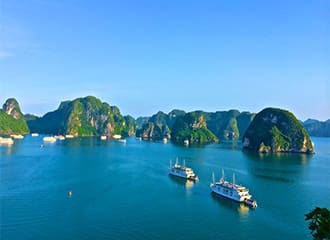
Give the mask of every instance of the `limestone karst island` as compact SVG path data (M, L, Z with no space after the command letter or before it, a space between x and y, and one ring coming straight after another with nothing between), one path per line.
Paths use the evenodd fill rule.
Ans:
M150 141L171 140L175 144L196 145L214 143L225 140L241 140L244 150L255 152L266 153L289 152L310 154L314 152L313 145L309 135L318 132L311 124L316 124L318 120L309 120L305 123L298 120L292 112L276 108L266 108L257 114L248 112L240 112L236 110L209 112L200 111L186 112L182 110L173 110L167 114L160 111L150 117L140 117L136 119L130 116L123 116L118 107L110 105L93 96L88 96L68 101L61 102L57 110L49 112L41 117L22 113L18 102L13 97L7 100L0 111L0 135L5 135L34 133L58 135L66 135L87 137L88 136L106 136L110 138L117 136L125 137L135 135L139 138ZM329 128L329 121L318 124L319 128Z

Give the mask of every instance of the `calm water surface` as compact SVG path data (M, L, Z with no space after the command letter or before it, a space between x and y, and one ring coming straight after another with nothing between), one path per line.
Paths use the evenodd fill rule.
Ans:
M237 142L230 142L211 145L204 147L183 147L167 144L138 141L133 138L128 139L126 144L110 141L101 141L96 138L83 138L69 139L52 144L45 144L41 148L42 136L36 137L27 136L22 140L17 140L12 147L0 146L0 239L157 239L311 239L304 215L316 206L330 207L330 138L313 138L316 154L312 156L293 154L266 155L250 154L240 151L241 145ZM219 178L222 167L229 181L235 171L236 182L247 186L253 196L258 202L258 208L253 210L245 206L211 194L209 187L213 170ZM169 159L174 161L177 156L181 160L185 159L187 165L193 168L201 180L197 184L168 176ZM69 191L73 193L72 197L67 196Z

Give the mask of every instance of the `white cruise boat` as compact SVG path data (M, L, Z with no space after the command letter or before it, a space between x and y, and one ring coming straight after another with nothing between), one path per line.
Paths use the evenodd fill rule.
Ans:
M23 135L19 134L13 134L9 136L15 139L22 139L25 137Z
M6 138L0 137L0 144L10 145L14 144L14 142L12 138Z
M52 143L56 142L57 139L55 137L49 136L47 136L43 138L44 143L45 142L49 142Z
M185 166L185 161L183 166L182 166L178 164L178 160L176 160L176 162L174 166L172 166L172 161L170 161L170 163L169 174L175 176L191 180L196 181L200 180L199 179L198 176L196 176L192 169Z
M243 202L252 207L255 208L257 207L257 203L256 200L252 200L251 197L253 197L249 194L249 190L245 187L237 184L235 184L235 177L233 174L233 183L226 181L225 180L224 176L224 172L222 172L222 177L219 182L215 182L214 173L213 174L213 181L210 185L211 190L215 193L222 196L238 202Z

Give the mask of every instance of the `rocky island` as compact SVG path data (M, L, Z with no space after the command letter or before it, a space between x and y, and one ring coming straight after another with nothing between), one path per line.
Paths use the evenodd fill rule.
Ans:
M172 129L172 141L176 143L183 144L181 143L190 144L205 144L217 142L218 138L207 128L205 117L203 114L196 112L190 112L178 118L175 122Z
M25 118L20 109L20 107L16 99L14 98L10 98L3 104L3 108L0 111L0 133L1 135L22 134L27 134L29 133L29 129L27 124Z
M306 130L293 114L288 111L276 108L266 108L257 114L246 131L242 139L243 145L243 149L256 152L267 153L285 152L304 153L310 154L314 152L313 145Z
M72 101L66 101L62 102L57 110L48 113L41 117L34 117L30 115L27 122L29 127L32 132L51 134L57 134L79 136L97 136L104 135L110 137L117 135L127 136L135 132L135 126L131 116L123 117L120 113L119 107L111 106L107 103L101 102L101 100L92 96L82 98L78 98Z
M150 141L170 140L178 144L206 144L226 140L235 140L242 139L243 149L258 152L268 153L273 152L288 152L313 153L314 149L307 131L314 136L329 136L329 120L325 122L310 119L304 122L299 122L293 114L285 110L273 108L266 108L257 114L235 110L211 112L198 111L188 112L176 109L166 114L161 111L149 117L140 117L136 120L130 116L121 115L119 108L108 104L93 96L88 96L68 101L61 102L57 110L47 113L41 118L30 114L23 115L17 101L13 98L8 99L0 110L0 135L36 133L58 135L87 136L101 136L110 138L119 136L124 137L134 135L142 139Z

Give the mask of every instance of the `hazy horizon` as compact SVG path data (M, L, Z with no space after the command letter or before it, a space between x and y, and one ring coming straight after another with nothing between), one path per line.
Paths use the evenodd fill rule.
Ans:
M211 112L235 109L242 111L258 112L266 107L276 107L292 111L300 121L310 118L324 121L330 118L330 59L328 11L330 7L329 1L322 0L310 1L202 1L107 1L92 2L43 0L19 1L14 0L0 3L0 95L2 104L8 97L15 97L20 104L22 112L40 116L57 109L61 101L92 95L108 103L119 107L123 115L129 114L134 117L149 116L159 111L168 112L174 109L181 109L185 111L201 110Z

